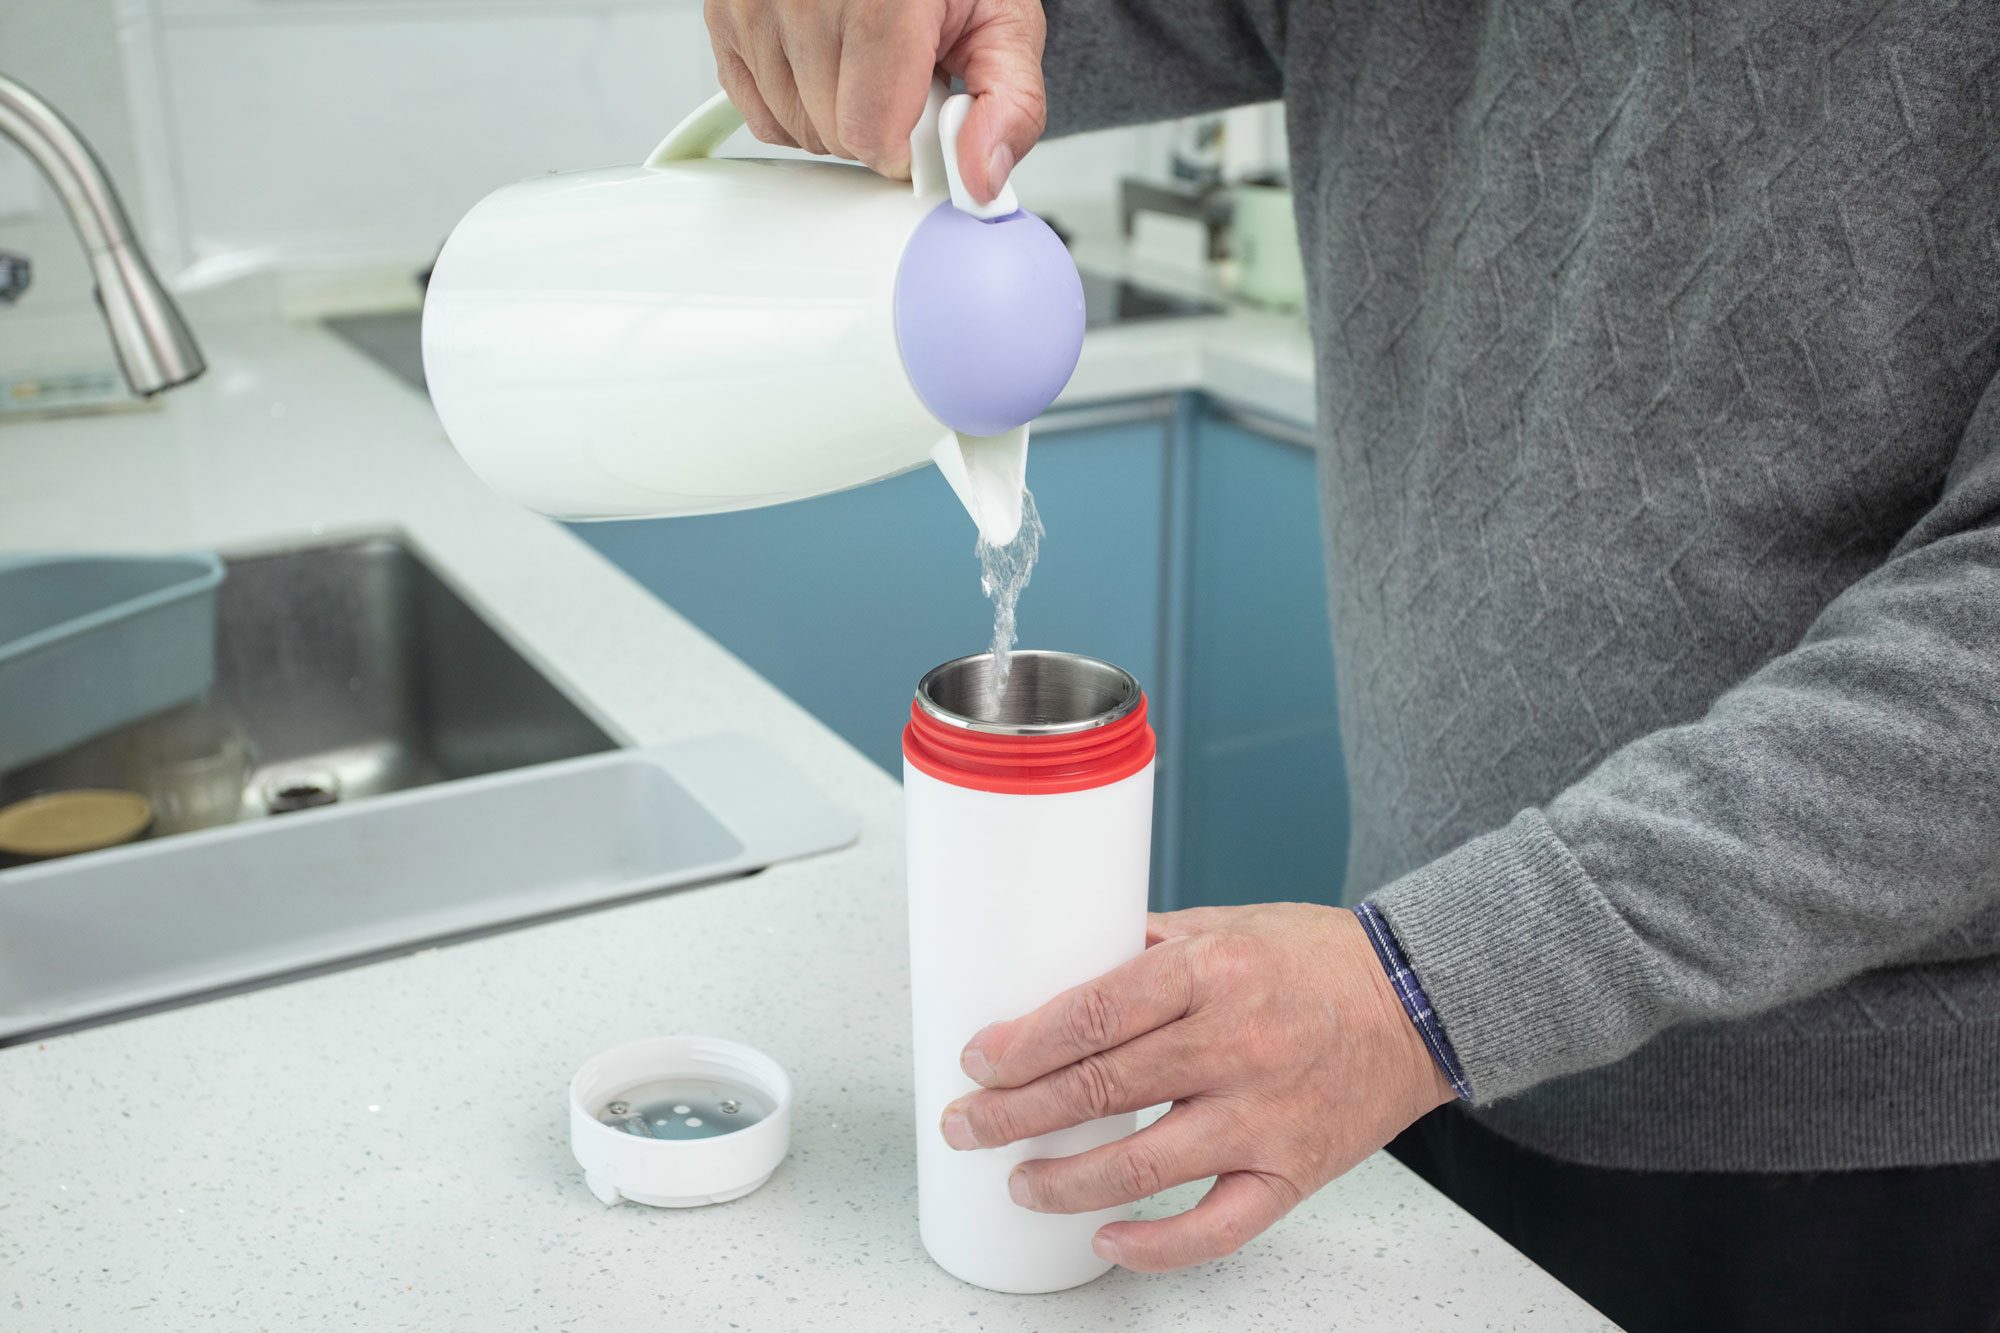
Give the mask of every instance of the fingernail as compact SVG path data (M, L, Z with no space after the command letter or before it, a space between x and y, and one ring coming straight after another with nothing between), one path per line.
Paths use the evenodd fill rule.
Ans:
M1009 174L1016 161L1013 150L1007 145L1003 143L998 145L991 151L988 162L989 183L996 197L1001 188L1005 185Z
M971 1128L967 1114L955 1103L945 1109L941 1122L941 1133L948 1145L957 1150L968 1150L977 1148L978 1144Z
M1099 1258L1114 1264L1120 1262L1118 1249L1114 1240L1101 1231L1094 1235L1091 1244L1093 1251Z
M961 1066L964 1073L975 1082L984 1083L993 1077L993 1070L988 1059L978 1043L990 1028L981 1030L963 1050L961 1056Z
M1017 1168L1009 1175L1007 1186L1010 1197L1015 1204L1025 1208L1033 1208L1034 1204L1026 1178L1025 1168Z

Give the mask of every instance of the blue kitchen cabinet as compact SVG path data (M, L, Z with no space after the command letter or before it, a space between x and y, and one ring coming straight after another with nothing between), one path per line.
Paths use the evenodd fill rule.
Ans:
M1181 467L1192 483L1182 509L1185 549L1178 553L1184 585L1178 639L1177 780L1169 900L1178 907L1280 900L1339 902L1348 842L1348 802L1337 715L1314 455L1310 449L1240 415L1198 406L1178 448Z
M765 509L662 520L577 524L576 533L891 773L901 775L900 735L916 680L934 664L985 648L991 638L992 607L981 592L973 525L935 468L925 467L878 484ZM1021 647L1055 646L1118 662L1151 687L1160 665L1166 413L1137 409L1117 423L1064 430L1059 415L1043 425L1030 448L1029 481L1047 529L1038 565L1017 611ZM671 689L671 663L662 663L662 688Z
M1171 907L1286 899L1338 902L1347 841L1347 802L1335 706L1313 454L1276 427L1184 397L1172 404L1134 404L1087 426L1057 415L1042 423L1030 453L1030 482L1048 530L1037 569L1019 607L1020 644L1088 653L1127 667L1149 690L1160 735L1154 904ZM891 773L901 775L900 734L916 679L934 664L987 646L992 609L980 591L972 525L940 476L928 467L868 487L766 509L664 520L576 525L579 535Z

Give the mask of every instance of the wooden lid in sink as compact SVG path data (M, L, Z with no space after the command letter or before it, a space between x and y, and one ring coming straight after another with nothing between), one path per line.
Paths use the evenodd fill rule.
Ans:
M37 795L0 809L0 853L38 859L68 855L114 846L136 839L152 822L153 812L148 798L136 792L114 789L78 789Z

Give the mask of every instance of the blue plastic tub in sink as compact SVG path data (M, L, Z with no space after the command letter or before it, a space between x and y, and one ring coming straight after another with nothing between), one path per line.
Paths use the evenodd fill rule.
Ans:
M30 762L206 693L214 677L216 593L224 574L222 560L210 553L142 557L103 555L0 555L0 772Z

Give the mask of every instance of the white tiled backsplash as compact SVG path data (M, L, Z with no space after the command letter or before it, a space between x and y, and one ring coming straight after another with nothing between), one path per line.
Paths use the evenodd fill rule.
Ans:
M198 6L158 0L162 14L158 43L182 256L198 263L252 256L306 261L353 256L418 259L435 247L463 211L496 184L546 170L636 160L713 77L698 7L686 5L444 3L339 5L288 0Z
M381 291L413 296L404 276L423 264L469 205L497 185L542 171L635 160L715 86L699 0L0 0L0 67L46 92L86 130L113 172L163 275L180 288L203 286L240 272L266 270L327 293L372 276ZM1098 227L1113 215L1117 178L1163 165L1167 131L1140 128L1041 144L1015 175L1023 198L1040 212ZM23 329L24 314L89 314L88 283L65 220L15 155L5 170L0 248L30 254L37 267L36 289L20 309L0 317L0 337ZM743 136L731 151L765 151Z
M70 117L91 142L115 178L136 187L137 164L115 18L116 0L0 0L0 70L36 89ZM88 271L72 229L38 172L10 141L0 143L0 250L30 257L34 266L34 284L16 308L0 307L0 373L22 361L21 352L48 341L42 315L63 322L93 314Z
M673 123L715 89L712 58L697 0L113 0L120 8L153 239L165 268L196 284L249 267L309 268L422 263L470 205L496 185L541 171L637 160ZM1147 131L1121 131L1042 146L1021 168L1023 194L1044 211L1108 208L1117 177L1139 168L1152 141Z
M37 183L37 172L24 154L11 148L0 153L0 223L15 221L35 215L42 206L41 193Z

